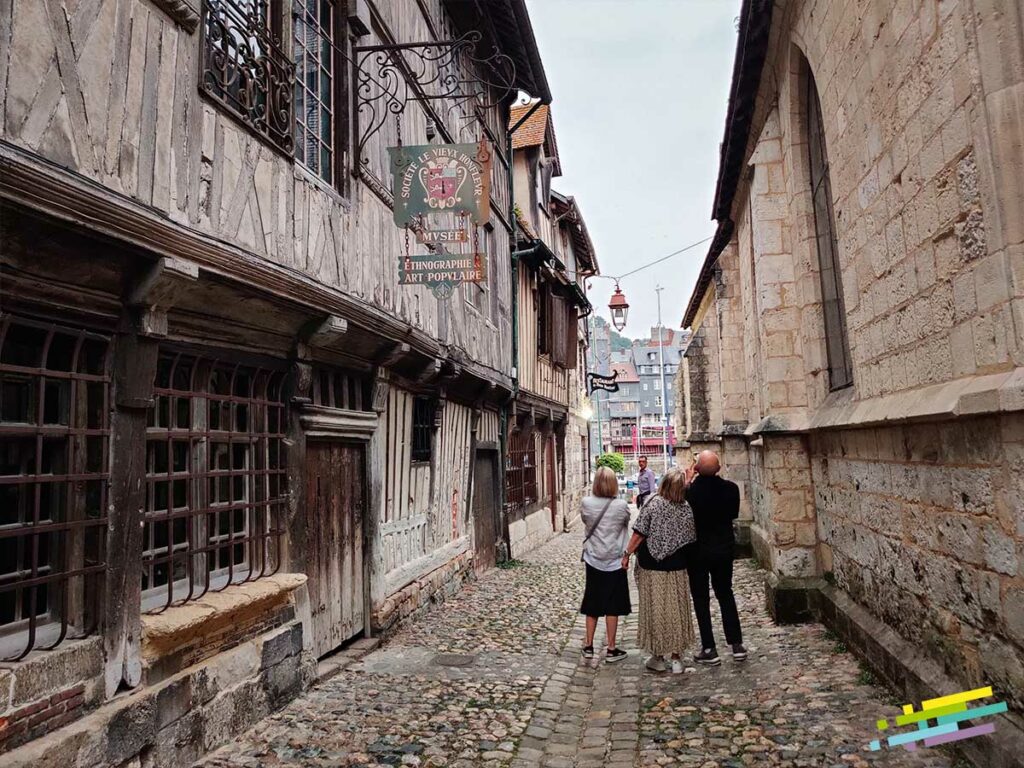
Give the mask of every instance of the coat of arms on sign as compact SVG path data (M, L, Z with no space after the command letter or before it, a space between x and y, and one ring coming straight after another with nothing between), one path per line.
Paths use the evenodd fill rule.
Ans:
M433 209L441 211L454 208L461 201L460 192L469 174L465 165L460 165L454 160L432 160L419 169L420 183L427 193L424 201Z

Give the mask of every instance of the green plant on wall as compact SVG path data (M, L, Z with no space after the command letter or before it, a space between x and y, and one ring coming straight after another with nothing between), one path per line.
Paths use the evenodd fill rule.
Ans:
M621 453L604 453L596 461L597 467L607 467L617 474L622 474L625 470L625 459Z

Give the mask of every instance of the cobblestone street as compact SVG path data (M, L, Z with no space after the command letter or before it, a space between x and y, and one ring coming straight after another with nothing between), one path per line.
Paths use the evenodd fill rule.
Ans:
M583 625L576 613L582 589L578 533L557 537L515 567L494 570L382 647L317 687L234 742L207 757L206 768L281 766L548 766L556 768L575 766L804 766L811 768L834 766L953 766L945 753L928 750L871 753L864 750L878 717L898 714L898 703L873 684L854 658L816 625L775 627L764 611L760 574L748 560L737 564L736 586L750 659L742 664L725 657L720 668L689 668L681 675L647 672L636 644L635 614L625 622L619 644L631 654L624 664L582 663L578 652ZM604 639L601 627L594 647Z

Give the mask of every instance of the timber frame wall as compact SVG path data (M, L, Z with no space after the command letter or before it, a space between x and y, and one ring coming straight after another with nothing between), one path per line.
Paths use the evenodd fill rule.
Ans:
M155 692L197 664L215 664L233 649L256 643L264 661L251 673L267 693L223 732L192 735L197 755L292 696L312 676L310 624L324 607L310 600L316 555L306 525L306 452L311 441L358 446L365 463L365 486L354 498L362 560L338 566L359 591L343 619L365 633L383 632L445 595L471 573L473 472L477 450L500 447L499 413L513 392L508 158L504 157L508 104L492 110L478 123L443 105L410 104L399 129L405 143L426 143L428 122L445 142L490 138L494 149L490 261L487 302L436 299L426 288L397 285L402 233L391 221L386 148L398 143L398 125L392 117L363 149L367 163L357 178L349 165L337 185L327 183L255 131L200 87L203 64L203 9L176 1L96 0L69 11L55 1L5 4L0 26L0 325L37 328L49 338L97 340L109 354L101 368L48 362L46 348L36 349L33 364L0 361L5 388L30 375L39 387L38 417L7 424L13 405L0 416L0 444L9 458L22 431L45 439L63 429L65 453L84 463L81 471L64 470L68 506L54 502L56 529L30 528L48 519L38 504L2 535L20 547L58 541L52 553L21 557L18 573L0 573L0 592L50 605L50 613L29 622L25 606L0 631L0 650L24 641L29 654L0 672L27 681L55 669L50 688L0 703L0 752L74 724L86 711L103 706L124 686ZM460 33L443 0L357 3L368 34L348 29L335 40L338 46L457 38ZM103 399L95 423L86 409L49 425L50 382L75 381L84 405L95 388ZM176 636L176 621L214 596L232 607L233 628L209 621ZM532 34L485 19L490 33L520 61L538 61ZM129 753L110 748L106 758L117 765L169 739L174 722ZM281 49L292 51L291 13L281 14ZM15 470L34 482L52 469L36 456L34 469ZM525 72L520 87L546 89L542 72ZM191 360L196 372L175 380L171 361ZM102 489L105 499L74 491L77 481ZM351 143L341 132L337 151L351 161ZM52 718L28 720L44 700ZM109 437L110 449L93 453L93 440Z

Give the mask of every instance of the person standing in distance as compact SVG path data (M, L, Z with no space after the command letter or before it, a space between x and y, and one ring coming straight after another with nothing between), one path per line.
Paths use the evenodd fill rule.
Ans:
M695 463L687 470L688 486L686 497L693 513L697 539L695 555L688 559L689 583L701 641L701 651L693 655L696 662L712 665L720 664L721 660L717 652L711 619L709 581L720 607L726 640L731 647L733 658L739 661L746 660L747 651L743 645L741 628L732 585L735 542L733 522L739 515L740 492L736 484L719 476L721 467L718 455L706 449L699 454Z
M646 456L640 456L638 460L639 469L637 485L638 483L637 509L641 509L647 500L656 490L656 482L654 472L648 468L648 461Z

